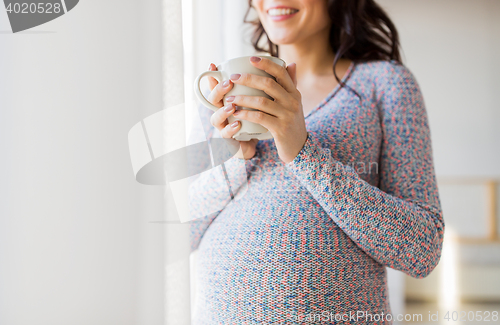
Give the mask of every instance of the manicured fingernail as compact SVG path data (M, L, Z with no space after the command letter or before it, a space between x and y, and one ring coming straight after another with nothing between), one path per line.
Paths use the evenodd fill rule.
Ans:
M212 64L211 62L208 68L208 70L211 70L212 68Z
M234 109L234 104L230 104L230 105L225 107L224 110L225 111L229 113L230 112Z
M235 97L236 96L229 96L227 97L226 98L226 102L230 102L234 101Z
M231 127L236 128L238 126L239 122L237 121L233 122L233 124L232 122Z
M232 74L230 77L231 80L238 80L241 76L241 74Z
M225 80L222 84L223 87L225 87L229 86L230 80Z
M262 60L260 59L262 58L253 56L250 58L250 62L251 61L255 63L259 62Z

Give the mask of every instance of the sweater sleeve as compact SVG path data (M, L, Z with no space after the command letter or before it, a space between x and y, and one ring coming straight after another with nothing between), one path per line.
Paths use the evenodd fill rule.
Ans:
M188 191L191 252L197 249L204 234L211 224L225 207L242 197L248 188L248 175L254 164L258 163L260 159L257 155L249 160L245 160L233 157L219 165L199 174L190 182ZM210 124L210 117L212 113L208 108L201 107L200 116L203 126L207 134L207 140L209 141L220 136L219 132Z
M308 132L308 137L305 144L295 159L285 165L308 190L338 226L366 253L381 264L403 272L415 278L424 278L434 269L440 260L444 233L444 223L438 191L433 162L430 133L426 109L419 87L411 72L402 65L394 65L379 94L379 110L383 136L380 160L380 183L378 188L361 179L352 167L333 159L330 150L323 147L314 132Z

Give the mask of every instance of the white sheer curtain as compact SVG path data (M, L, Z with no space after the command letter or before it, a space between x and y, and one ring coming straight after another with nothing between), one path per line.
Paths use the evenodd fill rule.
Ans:
M158 185L162 187L160 203L163 214L161 222L164 226L163 231L164 238L163 247L164 272L163 277L164 288L163 293L163 324L189 325L191 321L190 292L190 270L189 263L190 251L189 224L181 221L185 210L183 198L187 196L183 187L183 180L172 182L173 177L184 171L186 157L175 155L186 147L186 113L189 109L189 105L185 103L184 66L185 59L182 11L183 4L181 0L164 0L161 7L162 33L161 43L162 95L161 110L144 118L129 131L129 144L133 169L138 182L147 185Z
M184 60L182 14L182 0L163 0L163 60L164 91L163 106L168 112L174 112L166 116L163 127L163 137L165 148L175 141L175 146L181 147L186 144L183 104L184 100ZM191 324L189 264L189 232L188 224L177 223L178 217L171 187L165 186L165 199L165 244L165 324L186 325Z
M151 139L153 135L153 120L161 121L160 133L156 135L162 138L162 154L190 145L188 141L198 118L197 112L199 103L195 101L192 86L196 76L207 69L210 62L219 63L226 59L252 53L252 49L244 34L243 17L248 5L247 1L213 0L163 0L163 68L164 84L163 111L151 117L151 123L144 124ZM165 298L165 324L190 324L193 308L196 285L192 276L196 266L196 253L190 255L189 244L189 223L181 222L181 215L187 201L186 180L169 183L165 188ZM206 140L196 136L194 140L200 142ZM206 90L206 80L202 83ZM149 139L152 147L154 140Z
M163 20L164 24L164 107L168 110L174 108L164 122L164 127L167 146L174 136L176 148L180 142L185 146L206 140L191 133L198 123L198 109L199 103L195 100L192 86L196 76L207 68L211 62L217 64L229 58L252 54L253 50L244 34L243 17L248 5L248 1L220 0L164 0ZM165 272L165 324L189 324L193 313L196 291L196 282L193 276L196 268L196 253L189 254L189 223L177 223L183 205L187 200L178 199L183 196L187 197L185 190L188 182L180 181L166 188L165 205L166 209L165 252L166 267ZM179 121L184 118L184 128L171 124L172 120ZM206 90L206 79L202 83ZM178 115L182 111L183 116Z

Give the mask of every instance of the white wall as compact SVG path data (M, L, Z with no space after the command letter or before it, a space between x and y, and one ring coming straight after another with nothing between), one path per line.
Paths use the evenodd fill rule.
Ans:
M143 186L134 180L128 151L127 132L136 122L162 108L161 70L161 1L99 0L81 1L69 14L20 34L0 33L0 178L0 324L86 324L161 324L163 320L163 225L149 222L163 219L163 188ZM0 7L0 31L10 30L5 10Z
M492 176L500 176L500 151L498 143L500 139L500 110L498 106L497 92L500 87L500 61L500 2L492 0L405 0L378 0L394 21L400 33L407 66L413 71L421 86L428 110L432 136L437 176L475 175Z

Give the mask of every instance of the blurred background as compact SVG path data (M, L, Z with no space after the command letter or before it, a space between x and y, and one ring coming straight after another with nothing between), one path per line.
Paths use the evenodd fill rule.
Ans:
M500 121L500 111L497 106L496 94L500 88L500 66L497 60L500 53L500 2L488 0L470 1L406 1L382 0L378 2L385 7L399 29L407 66L413 71L422 88L429 115L435 163L446 227L445 240L441 261L433 273L424 279L415 279L405 275L402 290L406 312L419 312L425 315L429 310L458 311L500 311L500 229L498 204L500 196L499 188L500 172L500 130L497 126Z
M189 308L174 312L172 306L195 295L196 283L172 286L171 252L177 247L169 238L186 225L176 224L169 187L142 185L134 180L126 135L132 126L149 115L176 104L186 103L186 134L190 127L193 108L198 105L192 92L193 79L213 62L217 64L232 57L254 54L249 42L249 30L241 21L227 15L243 17L249 3L245 0L142 0L86 0L62 17L26 31L12 34L5 10L0 9L0 174L0 324L189 324ZM500 311L500 188L500 111L497 106L497 94L500 84L500 0L379 0L397 26L401 37L404 60L419 82L427 105L435 163L446 227L445 242L441 262L427 278L415 279L388 268L392 310L395 314L418 313L425 315L439 311ZM196 267L196 253L190 259L192 269ZM408 321L400 324L426 323Z

